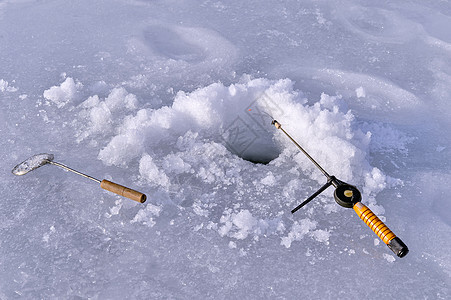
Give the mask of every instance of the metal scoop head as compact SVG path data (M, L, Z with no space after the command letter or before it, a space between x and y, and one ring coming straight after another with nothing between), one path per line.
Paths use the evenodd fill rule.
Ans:
M13 168L12 173L19 176L24 175L33 170L53 161L55 155L51 154L41 153L43 154L38 154L31 157L27 159Z

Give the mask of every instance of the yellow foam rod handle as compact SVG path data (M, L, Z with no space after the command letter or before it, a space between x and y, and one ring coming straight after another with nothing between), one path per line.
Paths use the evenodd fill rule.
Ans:
M386 245L399 257L403 257L409 252L408 248L385 224L367 207L360 202L357 202L353 207L357 214Z
M142 193L137 191L118 184L104 179L103 181L102 179L100 186L104 189L117 194L138 202L143 203L146 201L146 195Z

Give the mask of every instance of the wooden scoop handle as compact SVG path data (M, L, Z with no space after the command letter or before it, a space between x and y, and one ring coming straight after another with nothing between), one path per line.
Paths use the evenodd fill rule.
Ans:
M138 202L143 203L146 201L146 195L142 193L137 191L118 184L104 179L104 180L101 181L100 186L104 189L130 199Z

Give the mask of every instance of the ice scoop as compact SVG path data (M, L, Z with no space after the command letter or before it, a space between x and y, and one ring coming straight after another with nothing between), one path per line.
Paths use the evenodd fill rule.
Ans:
M22 162L13 168L12 173L17 176L24 175L44 165L49 164L57 166L66 170L87 178L99 183L101 188L141 203L145 202L147 198L145 194L118 184L104 179L100 180L93 177L80 172L66 166L60 163L54 161L54 154L41 153L43 154L38 154L31 157Z

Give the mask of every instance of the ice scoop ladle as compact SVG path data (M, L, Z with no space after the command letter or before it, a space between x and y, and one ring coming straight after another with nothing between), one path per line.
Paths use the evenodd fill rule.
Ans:
M54 161L54 154L41 153L43 154L38 154L31 157L22 162L13 168L12 173L19 176L24 175L44 165L48 164L56 166L84 177L94 181L99 184L101 188L138 202L143 203L146 201L146 195L142 193L113 182L104 179L100 180L73 169L69 167L58 162Z

